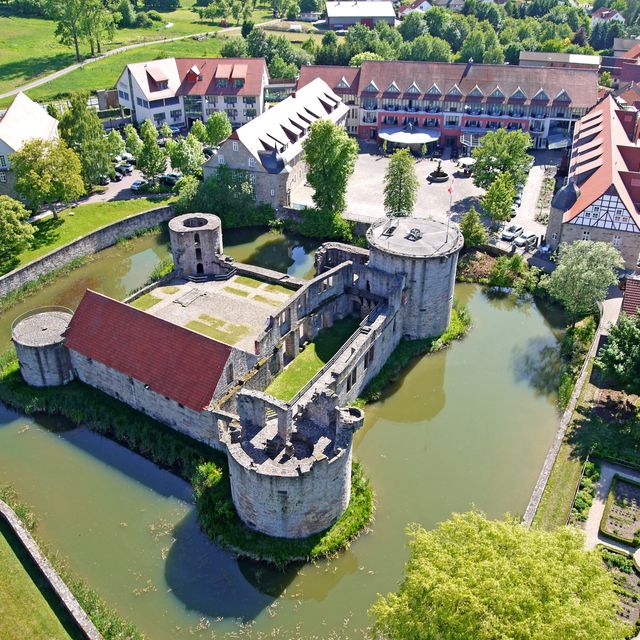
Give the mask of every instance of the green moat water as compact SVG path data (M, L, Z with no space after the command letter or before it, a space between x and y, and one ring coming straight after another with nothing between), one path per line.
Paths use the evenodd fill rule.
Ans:
M492 516L523 511L558 423L553 395L546 388L556 362L558 329L553 318L529 302L518 303L510 298L491 299L474 285L458 285L456 296L468 305L475 324L467 338L450 349L415 362L383 402L367 407L365 427L356 436L355 455L362 461L378 497L374 528L337 559L280 573L259 564L236 559L208 542L199 531L188 485L140 457L84 428L57 433L47 428L49 419L32 420L0 407L0 483L10 482L40 517L40 536L69 559L71 566L151 639L233 637L272 637L272 632L282 638L363 637L358 630L367 625L366 611L378 593L395 589L407 556L404 528L413 521L430 527L456 510L466 510L472 503ZM100 253L95 260L23 303L24 308L54 303L74 306L87 286L117 297L140 285L167 251L158 237L148 236ZM225 233L226 254L305 277L312 265L311 248L281 235L246 232L235 237ZM0 317L4 349L11 320L23 310L16 306Z

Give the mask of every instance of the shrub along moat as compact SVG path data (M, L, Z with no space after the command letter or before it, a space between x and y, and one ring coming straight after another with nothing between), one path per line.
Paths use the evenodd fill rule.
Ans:
M62 387L46 388L29 387L21 378L16 353L10 352L0 361L0 401L29 414L40 413L63 416L76 425L84 425L112 439L182 477L192 485L201 526L212 540L240 555L282 566L294 561L310 561L333 555L347 548L352 540L369 525L373 514L373 493L360 465L354 463L352 473L352 491L349 506L341 518L327 530L304 539L297 540L271 537L249 529L243 524L236 512L232 500L226 455L211 448L154 420L96 389L76 380Z

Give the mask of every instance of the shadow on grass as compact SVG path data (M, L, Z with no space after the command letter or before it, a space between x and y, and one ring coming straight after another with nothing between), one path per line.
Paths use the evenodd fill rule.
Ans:
M316 353L321 360L325 363L329 361L356 330L360 322L359 318L348 317L341 320L336 321L331 327L321 330L316 337L314 341L316 348Z
M31 249L37 249L54 243L60 237L60 227L64 224L64 220L60 218L56 219L53 217L38 221L35 225L36 231L31 245Z
M59 54L48 56L44 55L25 58L0 64L0 77L5 81L9 81L14 80L26 83L36 79L40 76L55 72L74 63L76 58L70 53L59 53Z
M475 207L477 211L482 211L481 203L479 198L474 196L468 196L452 204L451 211L451 219L455 222L459 222L462 217L471 207Z

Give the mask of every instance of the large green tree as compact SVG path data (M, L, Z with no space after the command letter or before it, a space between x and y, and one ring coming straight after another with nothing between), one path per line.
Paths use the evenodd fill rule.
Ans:
M135 128L132 124L127 124L124 129L125 137L125 145L126 151L136 158L142 149L143 145L142 141L138 133Z
M232 134L232 127L226 112L220 111L212 114L208 119L205 126L206 128L206 139L207 143L213 146L218 146Z
M487 230L482 222L480 215L474 207L471 207L467 213L462 217L460 224L460 229L463 235L465 249L470 249L487 242L488 237Z
M33 139L24 144L21 149L9 157L16 177L16 192L23 197L30 208L35 212L43 205L51 205L54 217L58 216L58 207L77 199L85 193L80 160L74 151L70 149L62 139L47 141L40 139Z
M481 188L488 188L500 173L509 173L513 180L514 184L525 184L531 156L526 152L532 145L530 134L517 130L507 131L504 127L495 131L487 133L481 138L479 146L474 149L472 154L476 161L473 169L474 183Z
M625 387L630 388L635 391L640 387L640 317L636 315L632 317L622 313L617 323L610 328L608 339L599 352L595 364Z
M391 156L384 180L384 208L387 216L399 216L404 217L412 215L417 195L419 184L415 169L415 161L408 149L398 149Z
M202 145L191 132L186 137L178 140L168 140L166 145L172 169L181 171L184 175L192 175L199 172L205 159L202 150Z
M623 640L631 629L617 618L619 603L612 577L608 574L597 551L584 551L584 536L574 528L563 527L551 532L525 527L514 519L490 521L477 511L464 514L456 514L430 531L414 526L410 532L410 556L399 591L379 598L370 611L374 618L374 637L398 640L582 640L594 638L601 640Z
M502 222L510 219L511 212L515 197L515 188L513 180L509 173L504 172L499 174L490 185L485 195L482 200L482 205L484 209L494 222Z
M109 174L111 170L111 163L110 146L103 127L94 109L88 107L87 101L88 97L86 93L76 93L71 96L69 108L63 114L60 119L59 128L60 135L66 141L67 145L77 153L81 162L83 179L87 187L99 183L100 176Z
M307 180L314 190L313 200L317 209L323 213L331 216L341 214L346 208L346 193L348 181L355 168L355 164L358 153L358 143L348 135L344 128L326 119L315 121L311 126L309 134L303 143L305 158L308 167Z
M561 244L559 250L559 258L557 266L549 278L548 291L564 306L574 319L594 312L598 303L605 299L608 288L618 282L617 269L624 267L624 262L618 250L610 244L603 242L579 241L570 244Z
M143 145L136 160L137 167L142 173L145 178L154 183L158 176L165 171L167 159L165 151L158 145L158 133L156 128L151 121L147 119L141 127L141 136Z
M27 222L29 214L20 202L5 195L0 195L0 272L5 272L17 265L17 255L33 241L34 227Z

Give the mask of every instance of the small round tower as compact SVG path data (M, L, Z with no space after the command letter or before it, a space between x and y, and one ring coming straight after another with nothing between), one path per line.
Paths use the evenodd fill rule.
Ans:
M223 252L222 227L220 218L214 214L202 213L194 213L177 216L170 220L169 228L171 247L175 268L178 273L185 276L207 275L219 273L220 269L220 256Z
M64 335L72 318L72 311L63 307L46 307L33 310L17 318L12 325L12 338L17 354L23 379L31 386L39 387L64 385L72 380L74 376L68 351L64 344Z
M458 255L463 245L463 237L458 226L451 222L447 224L433 219L404 217L381 219L370 227L366 235L370 249L369 267L391 274L406 273L406 291L403 296L403 334L412 340L440 335L449 323L453 298Z

